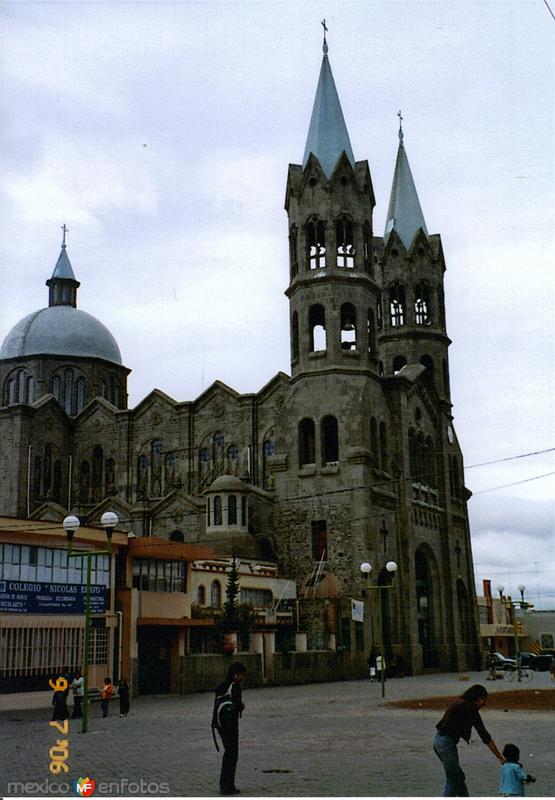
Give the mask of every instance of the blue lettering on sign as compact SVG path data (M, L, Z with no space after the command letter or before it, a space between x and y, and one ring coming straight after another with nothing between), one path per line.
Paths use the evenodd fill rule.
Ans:
M0 613L12 612L21 613L70 613L81 614L85 613L86 601L86 586L75 584L43 583L1 580L0 585ZM106 609L106 587L95 585L90 587L91 613L104 613Z

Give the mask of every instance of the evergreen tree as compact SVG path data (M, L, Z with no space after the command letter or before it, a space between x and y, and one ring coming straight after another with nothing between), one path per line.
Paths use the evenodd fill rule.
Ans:
M223 607L222 627L225 632L237 631L239 625L238 602L240 591L240 587L239 578L235 556L233 556L233 560L226 587L226 600Z

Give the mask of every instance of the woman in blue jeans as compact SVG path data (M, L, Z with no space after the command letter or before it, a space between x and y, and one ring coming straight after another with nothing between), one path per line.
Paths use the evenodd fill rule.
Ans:
M436 727L437 731L433 741L433 749L443 764L446 778L443 796L449 797L456 796L469 796L464 773L459 765L457 745L461 738L469 743L472 727L474 727L479 736L502 764L505 760L484 725L480 716L479 711L487 702L488 693L484 686L474 685L467 690L460 698L450 705L442 718Z

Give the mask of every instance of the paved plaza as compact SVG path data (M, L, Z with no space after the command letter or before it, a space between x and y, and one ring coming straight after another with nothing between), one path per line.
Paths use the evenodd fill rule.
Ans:
M243 796L438 796L443 785L442 766L430 748L434 727L442 712L401 709L383 704L379 685L361 681L245 690L246 710L241 723L241 749L236 781ZM41 795L45 780L70 782L77 777L92 777L98 782L121 784L111 788L110 795L158 794L154 783L168 783L170 796L210 796L218 794L218 776L221 757L215 750L210 731L212 694L143 697L133 702L130 717L120 720L115 701L106 720L101 718L98 702L91 705L90 734L79 735L80 723L70 721L69 748L69 773L53 776L49 771L49 750L58 735L48 724L50 708L0 712L1 767L0 794L7 796L9 782L40 783L28 795ZM523 765L539 779L525 789L528 796L555 796L555 760L552 713L544 712L486 710L482 717L500 749L509 740L520 746ZM486 672L470 674L470 681L461 681L456 673L389 680L386 685L387 700L461 694L472 683L483 683L491 692L519 688L518 683L485 682ZM474 733L469 747L462 741L458 750L472 796L498 795L499 763ZM548 673L536 673L528 689L553 688Z

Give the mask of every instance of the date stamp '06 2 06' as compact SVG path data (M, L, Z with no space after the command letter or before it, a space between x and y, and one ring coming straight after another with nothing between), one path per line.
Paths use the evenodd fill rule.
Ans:
M49 750L49 759L50 757L49 769L52 774L58 775L62 772L69 773L69 766L68 762L69 756L69 740L66 738L58 738L53 746ZM59 721L53 720L49 722L49 726L56 729L64 736L68 736L69 732L69 719ZM60 675L55 681L49 680L50 687L55 691L66 692L68 688L68 680Z

